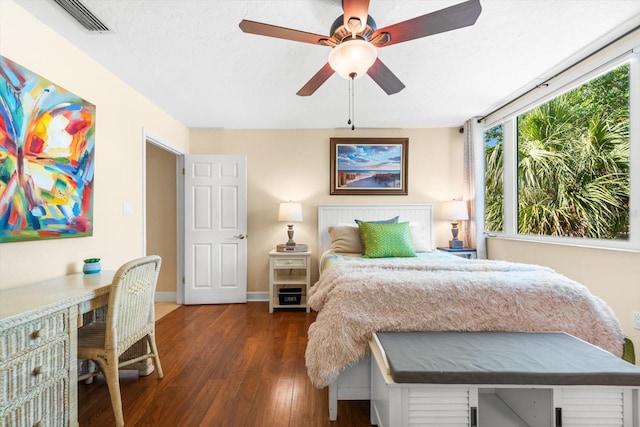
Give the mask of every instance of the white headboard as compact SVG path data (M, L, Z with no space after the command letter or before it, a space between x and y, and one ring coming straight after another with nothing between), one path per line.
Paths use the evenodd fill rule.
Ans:
M407 221L420 223L424 228L424 233L433 248L434 246L433 221L433 206L425 204L407 204L393 205L389 204L381 205L355 205L342 204L338 205L320 205L318 208L318 236L319 254L323 253L331 247L330 237L328 233L328 227L340 223L355 224L354 219L369 220L380 220L399 216L399 221L403 222Z

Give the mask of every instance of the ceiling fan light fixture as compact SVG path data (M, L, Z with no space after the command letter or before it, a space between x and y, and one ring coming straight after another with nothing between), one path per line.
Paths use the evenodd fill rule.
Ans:
M358 39L349 39L344 41L332 49L329 55L328 61L332 69L345 79L352 79L351 75L355 73L355 78L362 77L375 62L377 58L377 48L366 40Z

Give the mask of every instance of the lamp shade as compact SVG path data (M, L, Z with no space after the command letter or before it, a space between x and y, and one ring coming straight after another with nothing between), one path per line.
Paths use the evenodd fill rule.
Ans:
M278 221L287 222L301 222L303 219L302 211L302 207L300 203L288 202L284 202L279 205Z
M456 221L461 220L469 220L467 205L465 201L451 200L443 203L441 213L441 219Z
M328 61L332 69L345 79L350 79L353 72L356 78L363 76L374 63L377 57L377 50L375 46L369 42L361 39L350 39L344 41L332 49L329 55Z

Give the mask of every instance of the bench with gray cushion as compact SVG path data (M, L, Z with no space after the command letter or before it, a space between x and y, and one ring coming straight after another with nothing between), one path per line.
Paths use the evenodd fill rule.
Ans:
M477 384L580 385L617 385L640 386L640 368L630 364L606 351L565 333L559 332L530 333L526 332L391 332L376 334L388 360L391 376L396 383Z
M640 368L625 361L608 352L565 333L557 332L526 333L510 332L381 332L374 335L370 343L373 355L371 411L372 423L382 426L443 425L454 420L462 420L460 425L479 426L589 426L616 425L638 427Z

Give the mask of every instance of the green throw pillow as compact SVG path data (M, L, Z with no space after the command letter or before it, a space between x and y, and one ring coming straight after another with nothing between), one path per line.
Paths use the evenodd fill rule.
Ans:
M357 219L354 220L358 226L362 223L366 222L369 223L374 223L378 224L387 223L398 223L399 216L396 216L391 218L382 220L371 220L365 221ZM359 235L362 247L363 247L362 253L364 256L365 252L365 248L364 250L365 244L361 236L361 232L359 231Z
M416 255L410 231L410 226L408 222L398 223L380 223L360 222L359 226L365 249L364 256L368 258L399 257L415 257Z

